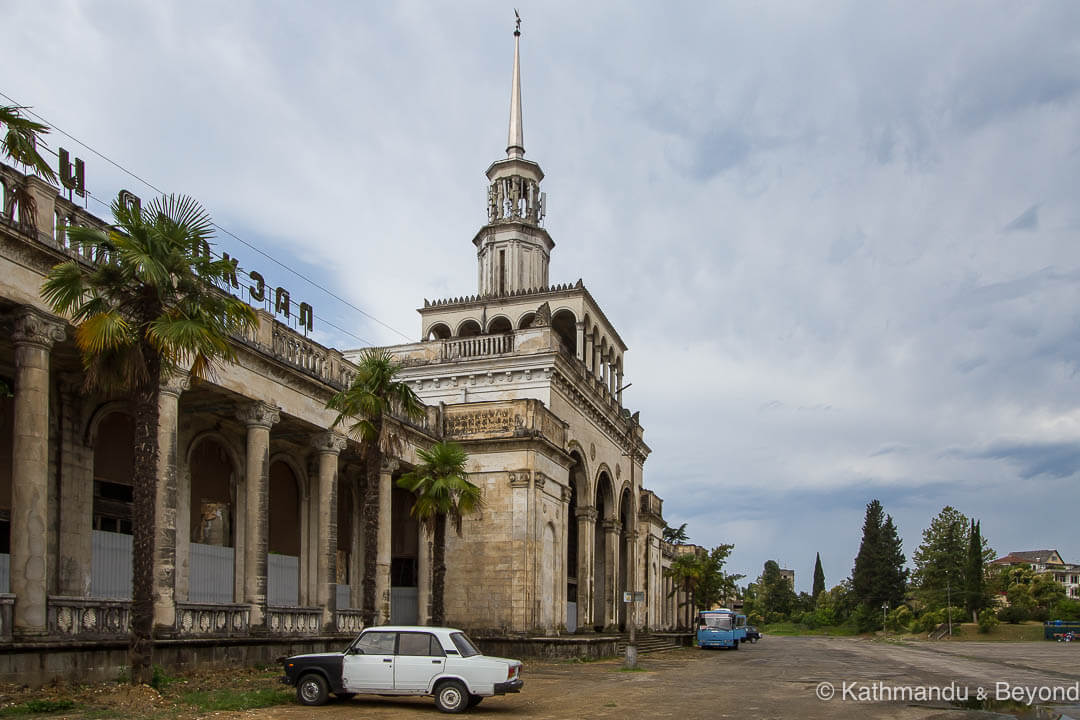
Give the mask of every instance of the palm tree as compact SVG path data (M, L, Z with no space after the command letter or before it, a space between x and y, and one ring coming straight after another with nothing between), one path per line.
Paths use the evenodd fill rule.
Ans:
M3 137L0 141L0 148L5 156L17 162L30 167L35 173L52 182L56 180L55 173L37 149L39 136L49 133L50 127L23 116L20 111L28 108L16 106L0 106L0 122L5 128Z
M49 127L22 115L21 111L27 109L19 106L0 106L0 123L4 128L3 134L0 138L0 150L6 158L27 167L41 177L51 182L56 182L56 174L37 148L40 136L49 133ZM25 225L33 225L36 209L36 202L25 184L18 184L12 191L19 210L18 223Z
M401 368L389 351L377 348L369 348L362 351L357 362L357 372L350 386L332 396L326 407L339 412L332 426L351 420L350 431L361 439L361 451L365 461L366 482L364 495L363 512L365 519L365 548L362 609L365 625L373 624L376 617L375 581L377 565L376 549L379 530L379 474L385 457L399 455L403 440L397 433L397 424L385 421L389 415L400 414L413 419L423 416L423 404L407 384L396 379Z
M444 441L435 444L430 450L416 451L422 463L398 479L397 485L417 495L411 510L413 516L434 532L431 622L438 627L445 623L445 551L447 518L452 519L460 536L462 517L479 509L483 503L481 489L467 480L465 466L468 456L458 443Z
M680 609L688 604L693 608L696 607L696 592L704 577L704 568L702 560L696 553L685 553L677 556L672 562L670 567L665 570L665 574L672 578L673 584L672 595L681 590L687 594L687 602L679 605Z
M153 555L158 457L159 394L161 383L174 372L188 369L194 378L206 378L217 360L234 360L235 353L229 336L256 327L256 314L247 304L215 288L232 274L229 262L212 258L208 252L212 223L206 211L188 196L171 196L155 199L141 208L114 201L111 208L116 224L107 230L73 226L66 231L74 246L99 259L93 268L74 260L56 265L48 274L41 294L57 313L67 317L76 325L75 340L81 355L87 389L129 393L134 420L133 533L133 589L130 659L133 682L148 682L151 668L153 627Z

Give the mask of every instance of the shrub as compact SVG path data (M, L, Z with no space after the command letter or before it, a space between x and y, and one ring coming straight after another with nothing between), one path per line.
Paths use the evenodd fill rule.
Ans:
M1011 605L998 610L997 617L1000 621L1012 624L1018 624L1028 619L1029 615L1028 610L1022 606L1018 605Z
M900 605L889 613L887 617L886 627L891 631L896 632L905 632L911 625L915 617L908 606L904 605Z
M881 619L880 610L866 605L859 605L852 614L850 619L857 631L861 633L870 632L879 629L881 624Z
M1056 603L1050 613L1050 619L1054 620L1073 621L1080 621L1080 600L1070 599L1063 599Z
M987 608L981 611L978 615L978 632L985 634L990 633L999 623L999 621L992 609Z
M944 612L940 610L924 612L920 617L915 624L918 632L923 633L929 633L936 629L944 620Z

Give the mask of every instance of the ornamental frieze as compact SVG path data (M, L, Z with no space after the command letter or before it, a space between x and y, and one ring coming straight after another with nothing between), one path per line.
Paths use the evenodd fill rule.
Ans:
M445 434L450 437L459 437L475 435L490 435L511 433L523 426L523 420L521 416L514 413L511 407L479 410L469 412L448 414L445 419Z

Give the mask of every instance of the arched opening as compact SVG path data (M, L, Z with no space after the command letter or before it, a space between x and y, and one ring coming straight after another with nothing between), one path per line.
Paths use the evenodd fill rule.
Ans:
M593 611L594 629L601 631L613 620L607 606L611 603L611 584L610 580L611 560L610 554L615 550L609 547L607 525L613 518L613 492L610 479L606 471L602 471L598 477L594 504L597 512L594 540L594 566L593 599L594 607Z
M631 533L632 529L632 504L630 491L627 487L622 493L619 510L620 537L618 583L615 597L621 598L624 592L635 590L629 585L630 579L630 574L632 547ZM626 631L628 604L619 601L618 608L620 631Z
M553 314L552 319L552 327L562 342L563 346L570 355L576 355L577 349L577 325L575 316L570 310L562 309Z
M269 606L286 607L299 606L300 588L301 519L301 496L299 480L287 462L277 461L271 464L269 476L268 549L267 572L267 602Z
M535 312L527 312L521 316L518 321L518 329L524 329L530 327L534 321L536 317Z
M189 500L190 515L189 519L190 545L188 600L192 602L227 603L234 601L235 555L235 467L225 447L216 439L208 437L197 441L189 456L190 485Z
M513 329L509 319L504 316L499 316L490 320L488 327L488 334L495 334L508 333L513 331Z
M97 429L93 460L94 494L92 506L91 563L91 582L90 595L95 598L130 599L132 587L132 547L134 448L134 423L130 416L122 412L113 412L102 419Z
M582 556L582 549L580 545L577 514L579 497L586 497L586 473L583 459L578 451L574 449L571 453L574 462L569 471L569 500L567 513L566 582L566 594L567 608L566 627L569 632L575 632L578 626L579 615L584 615L583 608L579 608L579 589L589 582L584 576L585 571L580 560ZM587 600L587 591L582 599Z
M451 337L451 331L448 325L444 323L436 323L428 331L426 339L428 340L447 339Z
M7 570L10 564L10 533L13 448L14 424L14 398L0 397L0 566L0 571ZM10 592L7 572L0 572L0 593ZM13 384L9 378L2 378L10 388Z
M336 566L337 600L336 607L340 609L352 607L352 586L354 582L352 563L352 552L354 540L354 494L352 481L343 473L338 473L337 490L337 543Z
M464 321L458 326L457 337L473 337L481 334L481 328L479 323L475 320L470 319Z
M391 624L417 624L419 615L418 592L418 570L419 530L418 521L410 514L416 495L394 485L391 495Z

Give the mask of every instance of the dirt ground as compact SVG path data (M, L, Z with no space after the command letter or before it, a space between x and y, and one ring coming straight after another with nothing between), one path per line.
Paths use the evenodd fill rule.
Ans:
M1014 715L1027 709L1025 704L996 705L993 712L962 710L947 702L865 701L842 694L843 682L867 689L873 683L914 687L948 686L951 682L975 695L976 688L983 687L994 697L995 683L1005 682L1014 687L1070 687L1080 682L1080 643L1069 645L1045 642L988 644L874 642L857 638L767 637L738 651L703 651L693 647L641 657L642 672L624 672L617 660L586 663L527 662L523 675L526 684L520 694L486 699L468 715L479 718L679 718L828 718L839 717L956 720ZM211 717L224 719L255 718L276 720L441 717L430 698L359 697L312 709L293 703L249 711L199 713L169 705L173 685L156 703L147 687L134 705L118 705L70 717ZM215 686L275 687L272 670L260 673L216 673L188 680L186 686L194 689ZM837 694L829 701L817 697L821 683L831 683ZM126 692L114 686L99 692Z

